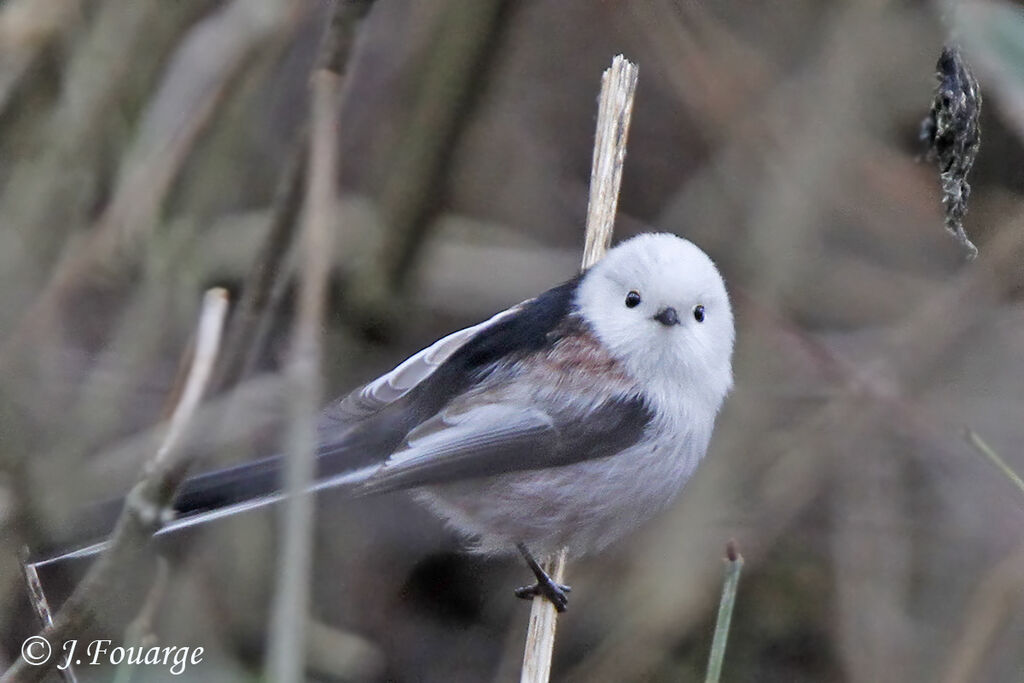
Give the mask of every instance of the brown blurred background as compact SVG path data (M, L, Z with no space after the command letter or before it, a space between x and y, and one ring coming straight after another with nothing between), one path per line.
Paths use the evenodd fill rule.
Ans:
M724 668L727 681L1012 681L1024 676L1024 495L962 435L971 427L1018 472L1024 472L1024 13L1016 4L988 2L597 0L376 0L358 29L345 83L325 383L334 396L376 376L448 331L470 324L570 277L579 265L600 73L621 52L641 68L615 237L655 228L688 237L707 250L723 269L737 312L736 388L719 422L708 458L673 508L610 552L570 564L571 610L560 620L553 678L574 681L702 681L720 587L724 544L734 537L747 560ZM4 0L0 13L0 669L13 660L23 639L37 629L18 565L21 549L53 538L82 505L127 491L148 455L146 435L158 422L206 287L219 284L240 293L275 219L296 222L286 205L308 117L309 79L331 5L313 0ZM463 556L458 540L403 495L353 503L328 494L318 498L309 673L314 680L472 681L517 679L529 608L510 592L530 578L518 561ZM277 548L274 514L257 512L167 542L171 574L153 629L161 643L203 645L208 657L187 675L207 680L252 680L261 669ZM246 349L250 361L232 377L220 377L200 443L202 468L275 450L283 397L277 376L287 347L297 263L286 257L284 276ZM986 97L967 228L982 253L973 263L945 231L936 169L919 162L918 129L932 99L935 60L951 33L961 40ZM117 639L142 602L126 595L105 612L95 632ZM68 565L43 576L57 603L82 572ZM84 680L105 680L113 672L84 670ZM170 676L146 668L136 681Z

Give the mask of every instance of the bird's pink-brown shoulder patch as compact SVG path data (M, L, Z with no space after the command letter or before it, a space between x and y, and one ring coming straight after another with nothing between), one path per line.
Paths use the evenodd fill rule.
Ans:
M609 353L595 335L588 325L578 320L565 321L556 332L560 333L557 341L545 357L545 370L563 377L572 377L585 378L589 381L602 383L606 388L627 391L635 385L635 381L627 372L623 364Z

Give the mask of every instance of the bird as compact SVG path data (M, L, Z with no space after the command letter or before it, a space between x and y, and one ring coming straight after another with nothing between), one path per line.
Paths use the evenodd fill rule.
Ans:
M569 587L552 580L540 563L565 548L570 558L599 552L665 508L690 478L707 451L717 416L733 384L734 320L725 283L713 261L695 244L674 234L650 232L624 240L583 273L481 323L446 336L378 378L327 405L318 419L316 489L338 488L358 497L407 490L463 537L470 552L496 555L521 554L537 581L514 591L519 598L545 597L561 612L567 608ZM163 528L168 531L282 499L283 456L275 456L196 476L183 483L174 505L176 518Z

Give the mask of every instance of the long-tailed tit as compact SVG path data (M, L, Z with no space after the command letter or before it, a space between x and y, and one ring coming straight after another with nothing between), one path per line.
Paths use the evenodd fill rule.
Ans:
M453 333L406 360L394 370L326 407L320 420L317 489L342 487L357 495L408 489L470 540L472 550L485 553L522 552L538 582L517 592L522 598L542 593L562 611L568 588L550 580L533 557L546 557L566 547L573 556L597 551L633 529L671 501L705 455L719 408L732 385L733 317L723 280L709 257L690 241L668 234L644 234L621 243L585 273L476 326ZM164 532L280 499L281 457L274 457L195 477L185 483L175 505L179 517L164 528Z

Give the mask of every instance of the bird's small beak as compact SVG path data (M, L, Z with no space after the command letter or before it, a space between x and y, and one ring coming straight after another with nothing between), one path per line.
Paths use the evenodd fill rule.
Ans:
M655 320L666 326L673 326L679 324L679 318L676 309L670 307L666 307L657 313L654 317Z

